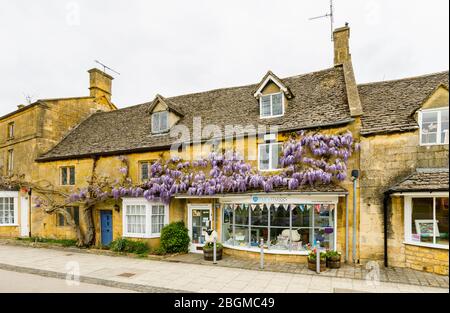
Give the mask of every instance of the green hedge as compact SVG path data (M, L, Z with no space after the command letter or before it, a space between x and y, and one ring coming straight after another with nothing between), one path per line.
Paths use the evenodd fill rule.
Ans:
M112 251L119 252L131 253L142 254L147 254L150 250L146 243L144 242L139 241L135 241L123 238L120 238L115 240L110 243L110 248Z
M162 229L161 234L161 247L165 252L170 253L187 253L190 241L190 238L188 234L188 229L185 227L184 222L180 221L181 222L174 222L167 225Z

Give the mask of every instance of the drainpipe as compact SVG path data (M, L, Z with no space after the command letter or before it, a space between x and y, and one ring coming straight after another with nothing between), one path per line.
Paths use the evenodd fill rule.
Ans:
M28 191L28 215L29 233L29 237L31 237L32 231L32 215L31 217L32 211L32 189L31 187Z
M390 196L391 192L389 191L384 192L383 207L384 217L383 215L384 223L384 266L388 268L388 225L387 227L388 221L389 208Z
M359 171L357 170L352 170L353 188L353 215L352 228L353 232L352 245L352 259L353 263L356 263L356 238L357 238L356 234L357 214L357 210L356 206L357 206L356 196L357 184L357 180L359 176Z
M345 197L346 204L345 205L345 262L347 263L349 259L349 204L348 193Z

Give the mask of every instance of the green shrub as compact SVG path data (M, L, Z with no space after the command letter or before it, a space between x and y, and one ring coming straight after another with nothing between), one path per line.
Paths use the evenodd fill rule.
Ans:
M162 229L161 234L161 247L168 253L187 253L190 241L188 233L188 229L185 227L184 222L180 221L181 222L174 222L167 225Z
M149 252L149 249L146 243L144 242L139 241L135 241L123 238L120 238L115 240L110 243L110 249L113 251L117 252L132 253L141 254L145 254Z
M163 247L159 247L157 248L152 250L150 253L156 255L165 255L167 253L165 249Z

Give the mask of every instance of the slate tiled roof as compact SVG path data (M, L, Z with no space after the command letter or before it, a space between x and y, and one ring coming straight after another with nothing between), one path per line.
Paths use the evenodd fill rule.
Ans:
M403 180L399 183L390 188L391 191L400 192L428 191L449 191L449 171L447 167L442 169L418 169L412 174Z
M448 88L449 82L448 71L439 73L404 79L365 84L359 85L358 88L363 107L362 126L361 134L366 135L381 133L397 132L414 130L418 128L418 124L414 119L413 113L420 108L423 103L439 85L443 84Z
M344 75L342 65L330 69L282 79L283 83L289 88L293 96L289 101L283 117L271 119L259 119L259 103L253 96L258 84L216 90L167 98L173 105L183 112L183 116L178 123L187 126L192 131L193 117L201 117L202 125L212 124L221 127L223 132L225 125L240 125L244 127L248 125L278 125L280 130L303 129L322 126L344 124L352 121L348 107ZM169 146L176 139L170 138L169 134L153 136L150 133L150 115L147 110L151 102L110 112L96 113L79 125L48 153L38 159L38 161L86 157L93 155L102 155L163 149Z

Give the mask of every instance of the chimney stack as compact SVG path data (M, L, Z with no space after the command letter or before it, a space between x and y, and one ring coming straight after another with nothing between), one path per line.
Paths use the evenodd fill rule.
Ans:
M345 26L337 29L333 31L334 49L334 65L343 64L351 60L351 56L349 47L350 29L347 22Z
M111 102L112 84L112 80L115 79L111 76L96 68L91 69L87 72L90 74L90 97L98 97L105 96Z

